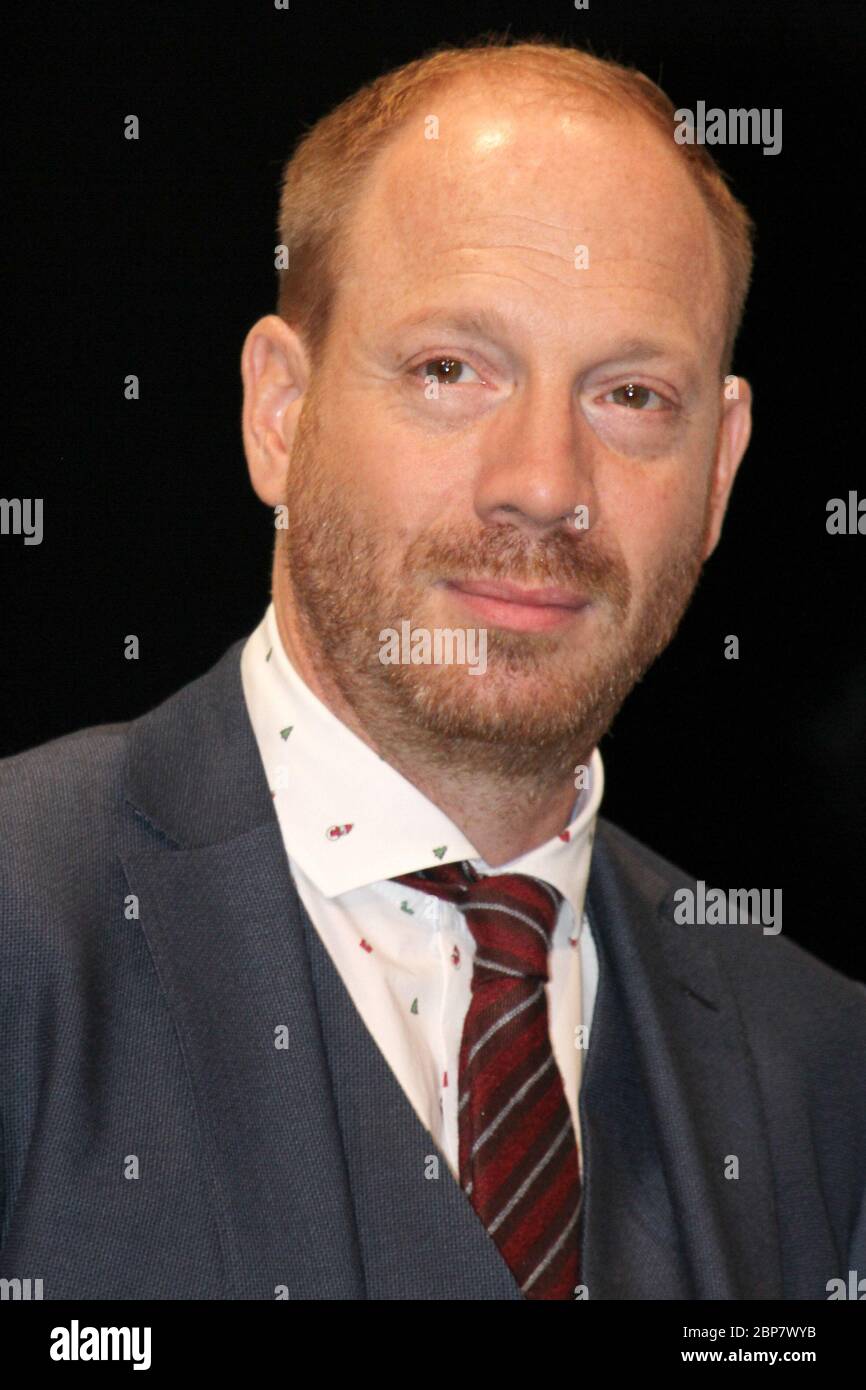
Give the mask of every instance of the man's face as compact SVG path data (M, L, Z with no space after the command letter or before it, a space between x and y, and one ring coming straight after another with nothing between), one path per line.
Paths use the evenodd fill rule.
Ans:
M433 100L440 138L427 140L420 115L383 154L352 221L350 254L342 267L328 344L294 434L285 496L290 518L283 561L314 657L361 716L378 711L434 740L462 738L503 769L592 749L636 681L671 638L715 539L732 477L718 479L724 279L710 218L672 151L641 120L571 111L549 95L510 102L483 89ZM457 665L382 665L380 633L409 619L413 629L485 628L488 670L480 677ZM555 589L540 606L476 592L494 581L527 590Z

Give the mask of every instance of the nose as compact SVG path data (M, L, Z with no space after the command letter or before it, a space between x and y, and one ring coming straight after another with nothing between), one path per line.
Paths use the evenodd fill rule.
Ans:
M536 381L523 384L491 419L481 442L481 459L474 492L476 513L483 524L509 523L535 538L549 529L569 523L585 531L597 523L598 507L594 473L592 436L578 408L573 388L559 380Z

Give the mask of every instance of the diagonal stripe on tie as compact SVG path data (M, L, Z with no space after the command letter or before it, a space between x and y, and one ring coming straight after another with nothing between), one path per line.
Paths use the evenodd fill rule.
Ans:
M577 1144L567 1099L551 1045L546 990L549 948L561 899L556 889L528 875L506 874L478 877L467 862L441 865L394 880L452 902L463 915L476 943L470 1002L461 1039L458 1086L459 1164L461 1185L528 1299L571 1300L579 1277L579 1225L581 1189Z

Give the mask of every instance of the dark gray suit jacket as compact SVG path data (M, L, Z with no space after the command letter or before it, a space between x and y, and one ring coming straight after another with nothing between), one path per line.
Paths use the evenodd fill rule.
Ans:
M0 763L0 1279L42 1279L45 1299L521 1299L517 1285L442 1158L434 1178L436 1149L352 1005L297 896L242 694L238 641L210 672L137 721L85 730ZM599 954L600 982L580 1101L585 1152L581 1274L591 1299L825 1299L827 1280L866 1270L866 991L761 926L682 926L672 918L673 893L695 882L603 819L599 820L586 905ZM730 1155L738 1159L739 1177L725 1177ZM288 1029L288 1047L274 1046L281 1024Z

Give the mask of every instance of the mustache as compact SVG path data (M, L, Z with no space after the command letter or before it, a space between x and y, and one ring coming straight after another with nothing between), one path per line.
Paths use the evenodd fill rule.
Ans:
M609 599L622 613L627 608L632 588L621 552L613 553L585 534L571 535L558 531L535 542L513 528L498 525L466 538L427 536L420 538L409 547L404 560L404 570L417 580L470 580L508 581L523 587L553 586L579 590L591 597Z

